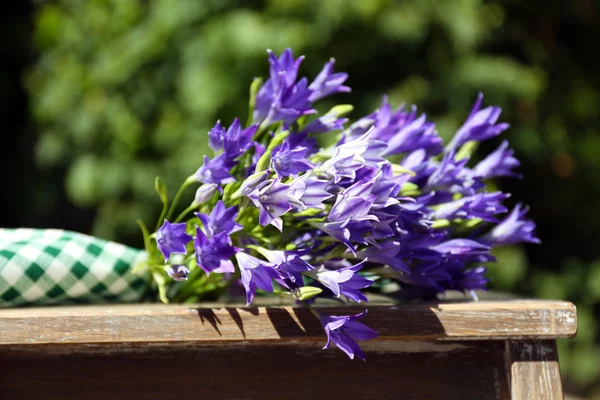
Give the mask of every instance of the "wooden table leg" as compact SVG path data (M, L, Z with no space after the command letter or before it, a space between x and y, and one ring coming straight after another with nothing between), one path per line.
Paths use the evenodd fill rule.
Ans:
M563 396L556 344L556 340L531 340L527 341L506 341L506 358L510 387L513 400L563 400Z

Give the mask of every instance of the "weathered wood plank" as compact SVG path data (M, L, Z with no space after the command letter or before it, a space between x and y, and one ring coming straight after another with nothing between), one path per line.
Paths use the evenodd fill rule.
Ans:
M506 342L506 353L507 367L509 371L512 400L563 400L563 395L556 343L554 340L536 341L510 342Z
M366 350L367 362L351 361L339 350L324 351L315 343L244 345L231 343L220 346L205 344L157 346L139 345L109 349L92 346L55 345L31 347L25 352L0 348L0 397L8 399L48 400L57 399L272 399L383 399L508 400L510 396L504 362L504 343L500 341L484 342L429 343L413 342L372 342Z
M201 308L194 308L187 305L167 305L141 304L125 306L86 306L0 310L0 346L93 343L115 344L126 343L159 343L194 342L202 343L235 342L323 342L323 332L319 323L306 309L290 307L224 307L220 305L205 305ZM363 322L380 332L380 340L479 340L539 338L546 339L575 336L577 329L576 307L569 302L551 301L520 301L463 302L371 307ZM322 308L328 314L345 315L360 311L357 307Z

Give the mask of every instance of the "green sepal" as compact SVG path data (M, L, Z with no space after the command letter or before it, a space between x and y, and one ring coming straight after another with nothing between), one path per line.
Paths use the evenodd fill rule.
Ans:
M264 257L268 259L268 254L269 256L270 251L260 246L254 245L248 245L245 247L252 249L256 251Z
M320 288L315 287L311 286L305 286L299 288L294 291L294 297L298 300L302 301L310 299L318 295L324 291Z
M307 209L293 214L293 217L310 217L318 215L324 213L324 210L315 208L307 208Z
M249 126L252 124L253 118L254 109L255 107L257 94L261 87L263 82L262 78L258 77L253 80L250 86L249 93L249 113L247 123L246 125Z
M400 196L416 196L421 194L421 191L420 191L418 186L415 184L411 182L405 182L402 187L399 193Z
M398 164L392 164L392 171L394 175L398 175L407 174L413 176L417 175L416 174L415 172L402 166Z
M222 199L225 204L228 205L230 200L233 200L238 199L233 197L237 190L241 187L242 183L242 182L238 181L227 184L224 189Z
M437 219L431 226L431 228L436 229L443 228L447 227L451 225L451 223L449 220L445 219Z
M459 161L465 158L469 158L477 149L479 145L479 142L475 141L470 141L461 146L461 147L458 151L455 156L455 161Z
M289 134L289 131L284 131L277 134L271 141L268 147L257 163L255 171L258 173L264 171L268 168L272 155L272 151L279 145L280 145Z
M484 222L482 219L478 218L472 218L474 219L462 220L455 220L454 222L458 225L456 229L457 232L459 232L472 229L473 228Z
M354 107L352 105L348 104L340 104L342 105L337 105L331 108L324 116L340 117L348 114L353 111Z

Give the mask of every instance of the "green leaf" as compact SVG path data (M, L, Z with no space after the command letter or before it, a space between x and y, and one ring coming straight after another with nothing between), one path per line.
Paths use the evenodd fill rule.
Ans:
M159 218L158 218L155 230L158 230L164 219L167 213L168 209L168 200L166 187L164 183L158 175L155 179L155 189L163 205L163 209L162 210Z
M160 300L164 303L167 304L169 303L169 299L167 298L166 287L166 278L164 274L164 271L154 270L152 273L155 282L157 283L158 287Z
M137 223L139 225L143 235L143 239L146 252L150 254L151 243L150 242L150 237L148 229L144 222L140 219L139 220L138 218Z
M323 290L320 288L315 287L311 286L305 286L298 289L294 292L294 296L299 300L302 301L310 299L320 294Z

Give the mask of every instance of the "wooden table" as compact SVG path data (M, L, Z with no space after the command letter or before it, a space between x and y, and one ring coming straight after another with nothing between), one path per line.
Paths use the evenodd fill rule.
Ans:
M306 309L287 307L261 307L255 308L211 306L200 308L178 305L93 306L0 310L0 399L318 399L563 399L555 339L575 336L577 329L576 308L566 301L509 301L456 302L393 306L372 305L363 322L380 332L379 339L361 343L368 361L350 360L339 349L321 350L326 338L317 320ZM326 310L338 315L350 314L361 309L346 307Z

